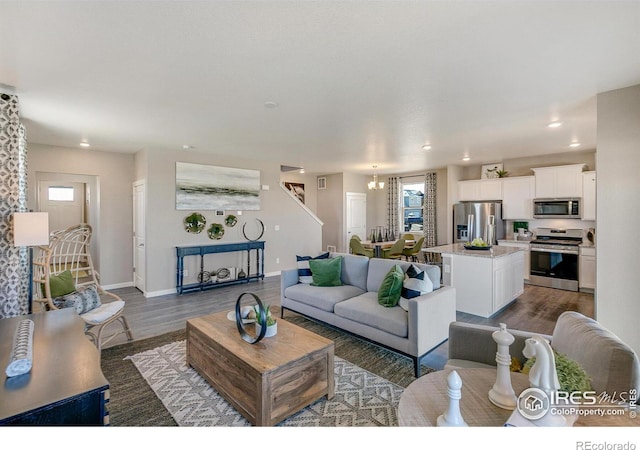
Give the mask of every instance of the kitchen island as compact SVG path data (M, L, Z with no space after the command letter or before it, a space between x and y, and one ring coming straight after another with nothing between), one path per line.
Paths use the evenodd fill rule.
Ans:
M512 302L524 292L524 278L525 250L515 247L493 246L489 249L475 250L466 249L463 244L450 244L435 247L425 248L425 252L439 253L442 257L443 284L452 286L456 288L456 307L457 311L488 318L492 316Z

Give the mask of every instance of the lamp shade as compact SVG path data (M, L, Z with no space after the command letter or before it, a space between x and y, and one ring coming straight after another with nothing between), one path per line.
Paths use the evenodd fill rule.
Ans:
M17 247L22 246L49 245L49 221L47 212L25 212L23 213L13 213L13 227L14 245Z

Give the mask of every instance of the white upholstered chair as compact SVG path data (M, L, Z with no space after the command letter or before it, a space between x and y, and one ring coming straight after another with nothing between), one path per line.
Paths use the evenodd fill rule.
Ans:
M99 275L94 268L90 252L92 229L89 224L79 224L63 230L51 232L49 246L41 246L36 249L33 262L33 286L34 302L39 303L44 311L73 306L85 323L85 333L100 351L103 345L124 332L129 340L133 339L127 320L123 314L125 303L119 296L103 289L99 282ZM120 323L122 330L111 332L105 336L103 334L108 325L116 321Z

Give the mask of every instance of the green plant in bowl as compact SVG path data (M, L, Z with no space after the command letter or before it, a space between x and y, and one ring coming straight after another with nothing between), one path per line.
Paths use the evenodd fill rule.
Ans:
M274 325L276 323L276 319L273 316L271 312L271 306L267 304L264 308L266 317L266 323L267 327ZM254 305L254 309L256 318L260 316L259 313L259 305Z

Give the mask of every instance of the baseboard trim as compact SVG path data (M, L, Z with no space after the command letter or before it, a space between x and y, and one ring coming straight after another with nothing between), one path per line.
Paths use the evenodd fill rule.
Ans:
M176 294L177 292L175 288L170 289L162 290L159 291L145 292L144 295L145 298L150 298L155 297L172 294Z
M105 290L119 289L120 288L131 287L134 285L132 281L130 282L119 283L108 285L102 285L101 287Z

